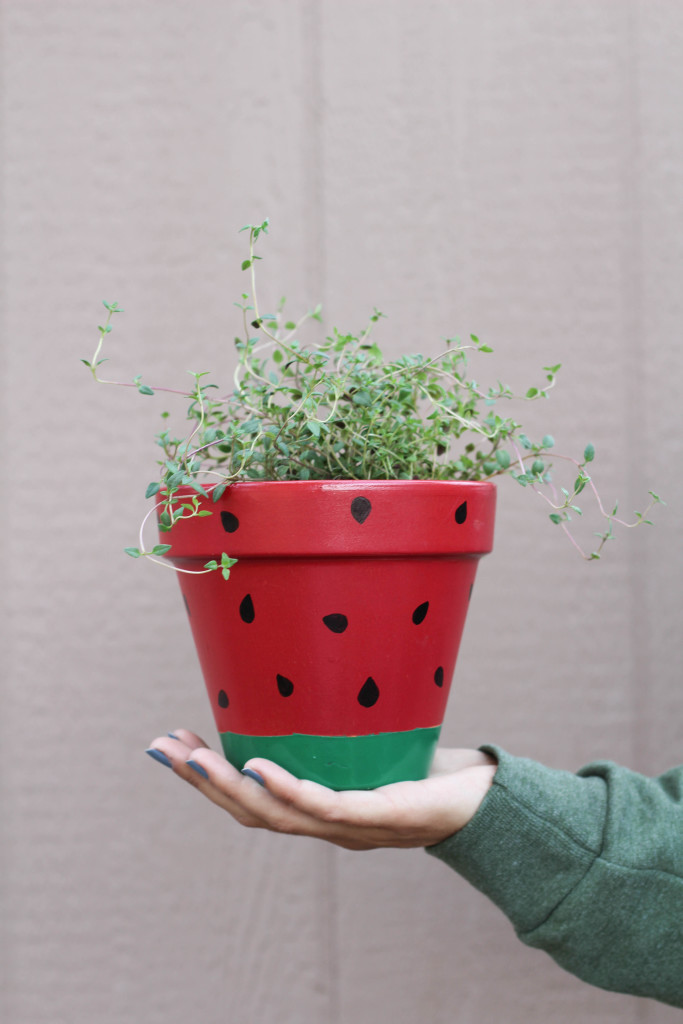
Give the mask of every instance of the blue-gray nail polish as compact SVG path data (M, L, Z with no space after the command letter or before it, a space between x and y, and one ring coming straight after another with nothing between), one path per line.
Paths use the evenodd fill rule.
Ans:
M167 734L169 738L171 738L175 740L179 740L179 737L173 733L172 732L168 732Z
M172 767L172 761L161 751L154 748L150 748L146 750L147 754L154 759L167 767Z
M250 768L244 768L240 770L242 774L254 780L261 786L265 788L266 784L264 779L259 773L254 770Z
M205 779L209 778L208 774L203 766L191 759L184 762L189 766Z

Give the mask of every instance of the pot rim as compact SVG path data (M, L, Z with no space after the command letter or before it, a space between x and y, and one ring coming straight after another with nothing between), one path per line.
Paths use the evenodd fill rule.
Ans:
M237 559L273 557L366 557L453 556L478 557L492 550L497 486L491 481L378 480L364 481L239 481L229 486L218 500L199 498L200 509L211 511L211 516L181 519L160 537L172 546L166 557L179 564L192 560L216 560L224 552ZM197 493L186 487L178 492L180 500Z

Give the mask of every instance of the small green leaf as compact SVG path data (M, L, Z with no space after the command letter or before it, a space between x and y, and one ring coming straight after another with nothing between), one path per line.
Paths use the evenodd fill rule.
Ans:
M584 451L584 462L590 462L594 460L595 454L595 449L593 445L589 443L586 447Z
M551 513L549 516L550 520L555 524L560 524L562 521L562 516L557 513Z
M152 554L160 556L168 552L171 548L171 544L156 544L152 549Z
M123 551L131 557L136 558L140 558L142 553L139 548L135 547L126 547Z
M243 261L241 265L241 269L244 271L248 269L252 266L252 260L248 259L247 259Z
M253 418L240 426L239 431L241 433L249 434L251 433L255 433L260 429L261 421L257 418Z
M353 396L353 400L354 404L365 407L369 407L373 404L372 397L369 392L362 390L354 393Z
M229 580L231 567L237 563L237 559L231 558L225 553L222 553L221 560L221 569L223 580Z
M212 560L204 564L204 568L208 570L218 570L218 564L216 560Z
M495 454L496 460L502 469L507 469L510 465L511 459L510 455L507 451L503 450L497 450Z
M203 497L207 499L209 498L209 495L202 485L201 485L194 480L189 479L182 481L185 483Z
M153 389L147 385L142 384L138 384L137 388L140 394L145 395L150 395L148 396L154 395Z
M81 359L81 362L85 364L87 367L92 369L91 363L87 360L85 359Z
M153 482L148 485L145 494L145 498L149 498L155 495L160 491L162 486L160 482Z
M538 390L535 386L528 389L526 394L526 398L529 399L535 398L538 394Z
M542 440L541 447L546 449L554 447L555 442L552 435L545 435Z

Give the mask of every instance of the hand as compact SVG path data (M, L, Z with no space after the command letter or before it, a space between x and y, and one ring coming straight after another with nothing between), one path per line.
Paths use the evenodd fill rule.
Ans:
M161 737L154 741L151 751L161 753L177 775L193 785L209 799L246 827L263 828L276 832L316 837L351 850L364 850L382 847L421 847L436 844L466 825L479 807L492 782L496 769L494 760L480 751L465 749L441 749L437 751L429 778L421 781L395 783L370 791L334 791L311 781L299 780L273 762L259 758L251 759L245 767L261 776L264 785L239 771L191 732L177 729L173 736Z

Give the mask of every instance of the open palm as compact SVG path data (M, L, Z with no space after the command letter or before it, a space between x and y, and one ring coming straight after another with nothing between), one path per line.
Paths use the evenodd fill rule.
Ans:
M481 751L468 749L441 749L437 751L429 778L419 781L399 782L368 791L334 791L314 782L298 779L274 763L260 758L251 759L245 767L263 780L263 786L252 776L243 774L208 746L194 733L181 729L172 735L157 738L150 749L153 757L169 764L177 775L194 786L205 796L244 826L319 838L351 850L366 850L381 847L421 847L436 844L466 825L479 807L491 784L496 769L495 762Z

